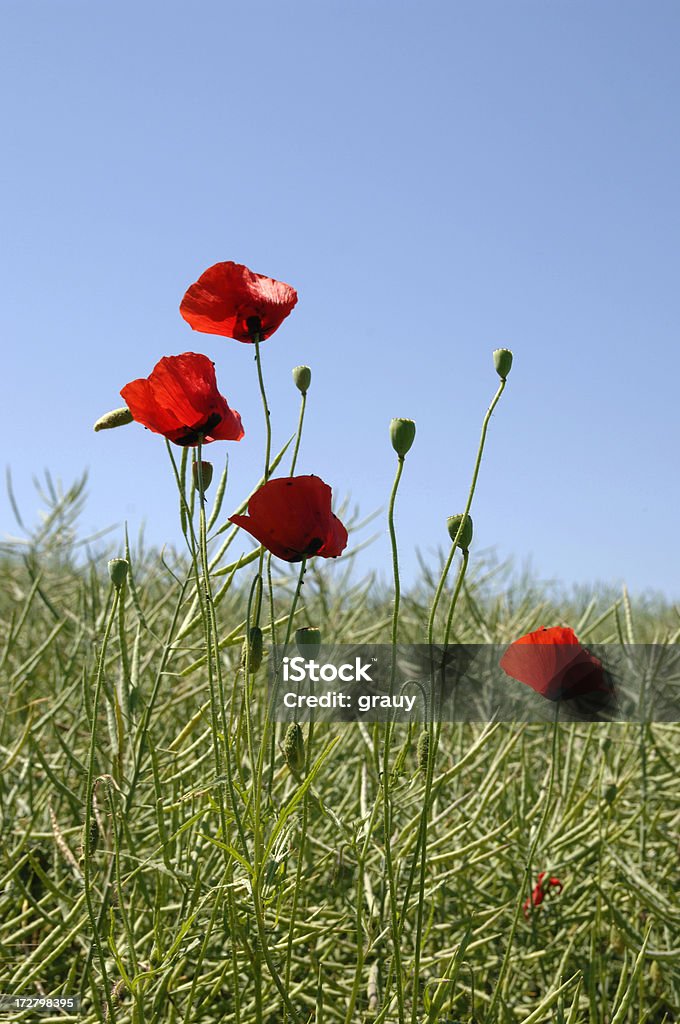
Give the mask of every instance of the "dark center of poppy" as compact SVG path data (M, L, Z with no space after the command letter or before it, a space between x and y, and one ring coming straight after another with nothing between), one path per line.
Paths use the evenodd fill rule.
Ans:
M220 414L213 412L203 424L194 428L188 428L186 433L175 439L175 443L181 446L186 446L196 444L201 435L204 437L208 436L215 427L220 423L222 418Z
M313 538L307 547L304 552L305 557L308 557L312 555L316 554L323 545L323 540L319 538Z
M262 332L261 318L257 315L251 315L246 320L246 326L251 337L254 339L256 335L260 335Z

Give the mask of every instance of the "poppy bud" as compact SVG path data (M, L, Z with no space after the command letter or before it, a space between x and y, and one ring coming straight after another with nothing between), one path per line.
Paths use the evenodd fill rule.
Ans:
M416 429L416 425L413 420L401 418L396 418L391 420L390 429L390 434L392 446L400 458L403 458L409 451L414 441Z
M133 421L133 417L127 406L125 406L111 411L105 414L96 421L93 428L95 432L102 430L115 428L129 423Z
M468 515L458 540L458 545L464 552L468 551L472 541L473 535L473 524L471 516ZM448 532L452 541L454 542L464 516L461 513L448 518L447 523Z
M295 634L295 640L299 653L304 657L314 659L319 653L321 642L321 632L318 628L312 627L304 627L297 630Z
M125 583L129 567L128 560L121 558L113 558L108 563L108 570L111 581L118 591Z
M498 349L493 352L494 365L497 373L501 379L505 380L509 374L512 366L513 359L513 355L511 351L507 349Z
M263 655L263 635L260 627L255 626L250 629L249 634L249 639L244 641L242 649L242 653L241 662L244 669L249 665L249 671L252 675L257 672L261 666Z
M297 773L301 772L304 767L305 759L304 738L301 726L297 723L291 723L286 732L283 743L283 749L285 760L292 772Z
M192 466L193 481L195 489L205 494L210 486L213 476L213 465L207 461L202 460L198 463L194 462Z
M292 376L295 385L302 394L305 395L310 387L311 381L311 371L310 367L303 365L295 367L292 371Z

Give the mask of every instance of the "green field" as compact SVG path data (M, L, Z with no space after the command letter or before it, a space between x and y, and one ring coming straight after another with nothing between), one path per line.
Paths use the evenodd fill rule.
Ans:
M271 562L272 600L265 579L263 609L264 663L246 684L241 655L257 563L211 579L212 598L205 607L194 599L202 580L185 553L128 550L132 573L118 593L107 575L104 543L79 544L77 520L84 495L82 481L63 496L48 487L46 520L23 541L3 545L0 620L0 817L0 992L36 996L79 995L83 1014L50 1014L40 1019L136 1022L411 1022L600 1022L660 1024L677 1020L680 1003L680 908L678 904L678 728L675 724L446 725L427 764L418 730L395 725L385 748L385 726L318 724L297 760L266 721L266 661L273 617L279 641L289 626L319 626L325 641L390 641L392 594L353 572L351 556L334 565L311 559L293 622L288 619L297 576L280 574L283 563ZM482 557L473 558L452 625L454 641L505 643L543 624L570 624L583 642L678 642L679 612L663 601L628 601L626 594L587 593L555 598L527 578L515 579ZM398 636L422 643L439 567L433 566L418 588L402 595ZM538 907L521 910L540 871L561 879ZM443 634L445 600L434 624L435 640ZM218 557L224 533L211 542L209 557ZM224 551L214 570L230 562Z

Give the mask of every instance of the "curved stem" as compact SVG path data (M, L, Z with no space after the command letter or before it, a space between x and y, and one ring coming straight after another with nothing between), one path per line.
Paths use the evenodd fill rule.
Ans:
M302 394L299 418L295 444L290 471L290 475L294 476L301 439L303 427L307 394Z
M446 625L443 644L444 650L448 645L454 612L468 566L469 558L469 550L464 550L462 560L449 608Z
M450 567L454 556L455 550L466 524L466 518L470 511L475 491L483 453L489 421L506 385L506 380L502 379L483 420L481 434L470 488L467 501L456 536L453 540L450 552L441 575L432 605L428 622L428 644L432 644L434 624L437 609Z
M388 716L385 728L382 777L385 850L385 864L388 881L392 940L397 996L398 1012L400 1024L405 1021L404 1006L403 981L400 946L396 883L391 848L392 822L392 812L390 790L390 773L389 760L391 741L392 716ZM391 634L391 652L390 697L393 696L396 672L396 655L400 602L400 580L397 541L394 516L397 492L404 465L404 456L399 456L397 469L391 493L388 511L388 526L392 550L394 589L394 599Z
M269 476L271 449L271 432L270 411L268 405L265 389L260 354L260 341L259 334L255 334L253 338L255 346L255 357L260 391L265 417L266 440L264 474L264 482L268 482Z
M468 497L458 530L454 538L435 593L430 612L427 629L427 643L432 650L435 617L453 559L471 508L481 464L488 427L493 412L505 388L506 380L502 379L484 417ZM424 891L427 855L427 831L434 776L434 768L440 732L440 722L436 727L434 721L428 723L429 741L428 759L419 832L414 853L414 865L420 857L419 890L422 899ZM420 952L419 944L422 931L422 920L423 910L421 901L418 913L418 932L415 949L414 980L412 1020L415 1024L418 1015ZM452 603L454 609L467 565L468 560L464 559ZM433 702L434 690L434 669L431 658L431 706ZM451 608L448 618L452 619L453 612Z

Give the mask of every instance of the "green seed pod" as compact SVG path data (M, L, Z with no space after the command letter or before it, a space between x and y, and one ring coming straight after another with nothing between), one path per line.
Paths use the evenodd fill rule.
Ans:
M108 563L108 570L111 581L118 591L125 583L129 567L128 560L121 558L113 558Z
M295 367L292 371L292 376L295 385L302 394L305 395L310 387L311 381L311 370L309 366L303 365Z
M513 355L511 351L507 349L499 349L494 351L493 356L495 369L501 379L505 380L509 374L512 366L513 359Z
M249 634L249 639L244 641L242 648L241 662L244 669L249 665L250 674L255 674L259 669L262 663L263 653L263 635L260 627L255 626L250 629Z
M196 490L205 494L210 486L213 476L213 466L210 462L202 460L200 463L193 463L192 467L193 483Z
M416 424L412 419L396 418L391 420L390 429L390 434L392 446L400 458L404 458L412 446L415 437L416 429Z
M468 515L458 540L458 545L465 553L469 550L473 537L473 522L471 516ZM463 514L458 514L447 518L447 527L451 540L454 541L463 520Z
M296 645L300 654L304 657L310 659L314 659L319 653L321 642L321 632L318 628L312 627L303 627L295 631L295 638Z
M93 818L90 825L88 840L88 849L90 854L94 853L98 845L100 836L100 830L96 818Z
M303 770L305 762L305 757L304 738L301 726L297 723L291 723L286 732L283 743L283 749L285 760L292 772L298 774Z
M417 750L417 762L419 770L424 773L427 771L429 758L429 741L430 739L428 731L423 731L418 739Z
M102 430L115 428L129 423L133 421L133 417L129 409L125 406L111 411L105 414L96 421L93 428L96 433Z
M92 817L89 828L89 832L86 834L84 826L82 836L82 855L81 860L86 855L92 856L96 850L99 841L100 833L99 827L96 818Z

